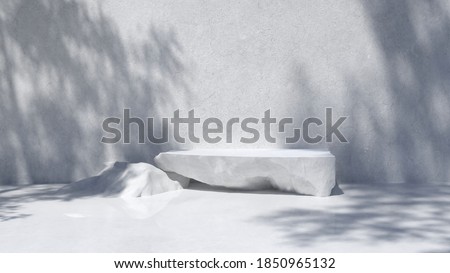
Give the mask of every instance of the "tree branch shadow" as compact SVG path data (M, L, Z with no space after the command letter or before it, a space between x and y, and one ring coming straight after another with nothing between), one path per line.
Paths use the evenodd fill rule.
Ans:
M365 245L374 245L382 243L393 244L400 242L418 242L422 241L439 245L443 248L450 243L450 235L448 231L450 224L450 201L448 197L450 193L450 187L426 187L408 188L404 184L393 186L353 186L347 185L345 198L349 200L349 204L337 205L327 209L314 209L296 208L286 209L267 215L263 215L253 220L258 221L266 225L273 225L285 235L279 243L303 247L319 246L327 242L355 243L359 242ZM440 251L426 248L421 250L425 252Z
M121 116L124 108L130 108L133 116L144 118L155 117L156 122L164 110L176 108L174 96L187 103L192 95L189 88L190 74L183 48L173 28L152 25L142 33L140 39L124 39L113 19L104 14L100 6L96 10L79 1L67 0L61 1L22 0L1 2L0 20L0 110L2 118L0 129L0 152L3 156L0 162L1 184L64 183L90 176L100 170L105 161L151 162L157 153L174 148L174 144L159 145L149 143L137 145L137 134L132 134L131 144L118 143L113 145L99 143L102 136L102 123L105 118ZM160 124L155 122L156 136Z

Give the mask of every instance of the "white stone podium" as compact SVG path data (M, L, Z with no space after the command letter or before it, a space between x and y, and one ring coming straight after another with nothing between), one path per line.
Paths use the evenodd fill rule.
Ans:
M196 149L194 150L162 152L155 158L155 162L158 167L167 172L172 172L211 185L239 189L259 190L273 188L284 191L317 196L329 196L335 184L335 158L329 151L321 150L297 149Z

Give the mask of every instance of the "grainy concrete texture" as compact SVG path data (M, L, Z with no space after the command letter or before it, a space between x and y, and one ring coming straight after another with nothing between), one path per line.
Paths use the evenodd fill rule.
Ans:
M103 163L111 161L150 162L161 151L183 148L173 142L166 145L101 144L101 123L108 116L121 116L124 108L130 108L132 115L145 118L171 116L177 108L185 114L192 108L201 119L213 116L226 120L232 117L261 117L268 108L275 117L293 117L299 125L304 118L312 116L325 117L325 107L333 107L336 115L349 117L341 129L350 142L310 145L299 143L288 148L328 148L336 157L337 180L341 183L367 183L388 182L429 183L450 181L450 89L450 2L437 0L359 1L167 1L132 0L128 1L62 1L20 0L0 2L0 184L65 183L93 175L103 168ZM288 147L282 143L270 144L262 140L253 145L245 145L235 141L231 144L197 144L192 147Z
M322 198L269 191L232 191L193 182L188 189L163 193L149 197L133 198L110 198L61 194L58 190L63 185L34 185L23 187L0 187L0 252L218 252L401 252L450 252L450 213L449 186L436 187L428 185L419 185L413 189L406 184L382 185L347 184L342 186L344 193L337 191L332 197Z

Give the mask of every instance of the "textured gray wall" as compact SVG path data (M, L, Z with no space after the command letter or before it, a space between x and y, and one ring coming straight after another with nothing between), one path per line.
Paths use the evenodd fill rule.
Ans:
M276 117L294 117L299 123L308 116L324 117L325 107L333 107L336 114L349 116L342 130L350 142L312 145L299 144L288 147L328 147L337 157L337 176L339 181L360 183L393 182L425 183L450 181L450 52L450 6L448 1L199 1L100 1L61 1L24 0L20 1L2 1L0 13L0 184L52 183L73 181L93 174L102 168L104 162L116 160L149 161L158 153L178 145L101 144L101 123L107 116L121 116L122 108L129 107L134 116L170 116L177 108L186 111L193 108L200 118L260 117L269 108ZM231 145L222 144L213 146L203 143L196 147L243 147L236 142ZM275 146L261 141L246 148Z

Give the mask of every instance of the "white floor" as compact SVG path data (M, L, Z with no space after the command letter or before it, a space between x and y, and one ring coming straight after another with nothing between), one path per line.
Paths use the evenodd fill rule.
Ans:
M450 252L450 186L388 185L379 186L355 185L341 185L343 193L324 198L269 192L234 192L194 183L189 189L149 197L132 199L69 196L56 192L62 185L39 185L22 188L0 187L0 252Z

